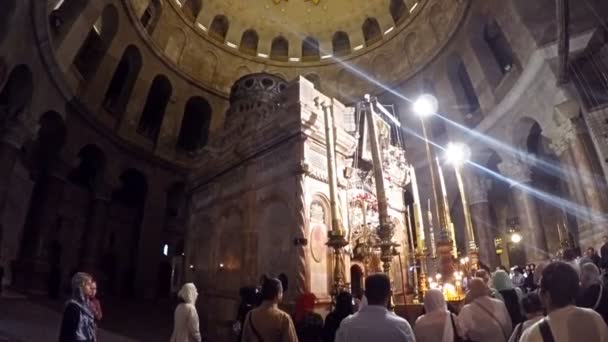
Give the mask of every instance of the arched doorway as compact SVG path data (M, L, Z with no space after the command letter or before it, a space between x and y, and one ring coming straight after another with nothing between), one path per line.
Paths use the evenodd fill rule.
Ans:
M352 265L350 269L351 288L351 292L354 297L358 298L362 298L363 294L363 282L364 278L362 268L358 265Z

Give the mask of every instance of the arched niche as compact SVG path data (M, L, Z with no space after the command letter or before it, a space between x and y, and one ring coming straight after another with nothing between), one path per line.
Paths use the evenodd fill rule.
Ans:
M228 32L229 28L229 22L227 17L223 15L218 15L214 17L209 29L210 36L219 41L224 42Z
M284 37L280 36L273 39L271 45L270 58L274 60L281 61L287 61L289 54L289 42Z
M178 148L189 152L194 151L205 146L208 142L209 128L212 116L212 110L210 105L207 100L201 97L194 97L189 99L186 105L177 144Z
M162 14L162 2L159 0L151 0L142 15L140 19L141 24L149 35L153 34Z
M302 61L316 61L320 59L319 44L318 40L312 37L306 37L302 42L302 48L301 53L302 57Z
M12 120L22 113L29 105L31 101L33 93L33 75L28 65L21 64L14 67L9 74L6 82L2 86L0 93L0 127L4 127L8 121Z
M165 113L166 108L171 97L173 88L167 77L163 75L157 75L154 79L149 91L138 125L138 133L154 142L157 140Z
M79 72L85 81L90 79L95 75L109 48L115 36L118 29L119 19L118 11L114 5L107 5L102 12L100 16L91 28L83 44L76 55L73 63L75 67Z
M342 31L338 31L333 34L332 40L332 44L333 52L334 56L342 56L347 55L351 53L351 46L349 37L347 33Z
M119 119L125 111L130 99L134 87L140 72L142 65L142 57L138 48L133 45L129 45L125 50L118 65L115 70L111 81L105 95L103 104L106 110L114 116Z
M184 0L180 3L182 3L182 10L186 17L193 22L195 22L202 8L202 0Z
M256 56L258 47L259 37L256 31L252 29L250 29L243 32L240 43L239 48L240 51L253 56Z
M51 12L49 15L49 23L56 43L61 43L69 31L76 20L89 5L92 0L57 0L51 8Z
M102 181L103 176L106 163L106 155L99 147L93 144L90 144L83 147L79 152L77 156L78 158L78 162L76 167L69 172L68 179L73 183L93 191L99 186Z
M447 63L448 77L457 101L458 108L463 115L465 124L470 127L474 127L480 122L483 117L480 109L480 105L476 91L465 64L461 57L457 54L453 54L448 57Z
M376 18L368 17L362 25L362 29L365 42L367 46L369 46L381 40L382 38L382 34L379 23Z
M394 21L395 25L399 25L402 22L408 17L409 13L409 12L406 5L403 0L390 0L389 9L390 14Z

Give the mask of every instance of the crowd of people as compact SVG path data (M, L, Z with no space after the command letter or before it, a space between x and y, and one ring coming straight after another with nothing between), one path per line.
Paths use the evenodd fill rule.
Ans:
M415 342L560 342L589 341L608 342L608 299L607 286L597 265L606 267L599 258L593 258L594 251L588 250L587 257L553 262L513 269L511 276L503 267L492 273L483 269L477 270L467 284L467 292L461 307L447 303L442 292L436 289L428 290L423 298L424 314L416 319L413 329L407 321L388 309L391 296L391 281L385 274L372 274L365 279L365 294L360 302L348 292L341 292L336 296L333 310L324 318L315 311L316 296L310 292L297 296L293 317L279 307L283 297L284 282L276 278L263 278L260 288L243 288L240 293L242 300L234 330L241 342ZM97 341L97 324L102 318L101 306L96 297L96 282L88 273L76 273L72 280L72 295L65 308L60 333L60 342ZM170 342L200 342L204 340L200 331L196 303L198 293L194 283L186 283L178 293L179 303L174 314L174 327Z

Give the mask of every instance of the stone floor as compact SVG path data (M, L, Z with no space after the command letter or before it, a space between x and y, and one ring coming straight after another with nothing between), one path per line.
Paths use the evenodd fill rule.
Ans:
M136 341L157 342L165 342L169 340L172 323L172 307L169 302L153 303L140 303L109 299L102 302L104 317L100 325L99 342L132 342ZM48 342L57 340L63 301L55 301L45 298L27 297L13 293L4 293L0 298L0 342Z

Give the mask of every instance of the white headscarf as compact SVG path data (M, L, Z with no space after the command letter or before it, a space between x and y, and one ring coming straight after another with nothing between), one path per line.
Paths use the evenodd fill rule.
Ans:
M182 299L185 303L191 304L195 303L198 296L198 293L196 288L194 284L192 283L187 283L182 286L182 287L178 293L178 297Z
M420 318L416 323L421 325L415 329L421 334L424 334L427 340L431 340L439 342L453 342L456 332L454 330L452 323L451 314L447 309L447 305L443 293L437 289L432 289L427 291L424 297L424 301L425 315ZM433 322L439 322L443 319L443 327L441 336L441 340L439 340L439 331L436 324L428 325L423 325L427 328L422 327L424 320L428 323Z
M425 313L428 314L439 311L443 311L443 312L447 311L447 305L444 297L441 291L437 289L431 289L427 291L424 297L424 303Z

